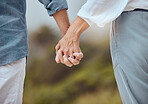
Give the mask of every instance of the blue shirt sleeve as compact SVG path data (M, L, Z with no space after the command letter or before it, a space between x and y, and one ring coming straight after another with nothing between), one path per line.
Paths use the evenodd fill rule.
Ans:
M64 9L68 9L67 1L65 0L39 0L45 7L47 10L49 15L51 16L58 11Z

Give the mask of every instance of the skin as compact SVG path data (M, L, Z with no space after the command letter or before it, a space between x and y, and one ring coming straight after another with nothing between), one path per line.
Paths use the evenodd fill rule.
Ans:
M57 51L56 58L57 59L56 62L59 63L58 59L64 64L70 67L74 65L80 64L79 63L79 62L75 60L81 60L82 56L83 58L83 53L82 53L80 48L79 45L80 36L84 31L90 27L89 24L80 17L78 16L74 21L67 31L66 35L63 36L63 37L58 43L56 47L56 53ZM64 58L63 56L64 54ZM74 57L75 55L75 59Z
M53 16L61 32L61 36L63 37L66 33L68 29L70 26L69 18L68 17L67 10L65 9L58 11L57 12L53 14Z
M57 12L53 14L53 16L61 32L61 36L64 37L64 35L65 35L67 31L70 26L69 18L68 17L67 10L65 9L58 11ZM60 53L58 55L60 56L56 56L56 57L55 59L57 63L61 63L60 62L67 65L67 66L71 65L75 65L79 64L79 61L82 57L82 53L76 53L76 56L80 58L78 60L73 58L74 57L69 57L69 60L67 56L67 55L62 56L64 55L59 51L60 52L56 51L56 53ZM59 59L58 57L59 57L63 57Z

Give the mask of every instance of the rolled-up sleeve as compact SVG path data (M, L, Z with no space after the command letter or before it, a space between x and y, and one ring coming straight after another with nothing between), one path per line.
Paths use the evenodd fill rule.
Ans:
M58 11L64 9L68 9L67 1L65 0L39 0L45 7L47 10L49 15L51 16Z
M83 19L90 25L94 24L94 23L98 25L99 27L103 27L106 24L113 21L114 20L122 13L127 5L129 0L88 0L81 8L78 13L78 17L79 16Z

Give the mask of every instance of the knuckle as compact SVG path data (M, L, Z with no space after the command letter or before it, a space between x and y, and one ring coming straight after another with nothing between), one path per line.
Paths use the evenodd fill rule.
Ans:
M59 44L57 44L55 48L58 48L59 46Z
M64 62L62 55L61 57L59 57L62 62Z
M68 65L68 67L72 67L74 65Z
M76 59L79 60L82 58L79 56L78 55Z
M64 63L67 64L68 62L67 58L66 60L65 58Z
M77 65L77 63L72 63L75 65Z
M58 53L61 53L61 48L59 51L58 49Z
M62 59L61 62L63 64L65 64Z
M83 58L83 54L81 54L77 57L80 59Z
M74 59L73 61L72 57L70 61L73 63L74 63Z
M77 54L77 58L80 58L82 56L78 55Z
M57 46L56 48L55 46L55 50L58 50Z
M81 53L81 57L84 57L84 55L85 54Z
M74 52L78 53L78 49L74 48L74 50L73 48Z
M69 60L67 58L65 59L64 60L65 65L66 64L70 64Z
M68 49L67 48L62 50L65 52L68 52Z
M77 60L73 61L73 64L76 65L77 65L79 61L75 61Z
M79 64L79 60L76 64L77 66Z
M69 63L65 63L65 65L71 67L69 66L73 66Z

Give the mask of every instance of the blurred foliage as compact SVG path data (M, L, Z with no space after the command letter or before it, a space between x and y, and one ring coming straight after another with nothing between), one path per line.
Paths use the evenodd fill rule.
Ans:
M108 41L101 44L92 45L88 42L80 42L81 47L83 54L84 52L84 57L79 65L71 68L69 68L64 65L60 64L56 64L54 60L55 56L55 46L58 41L58 38L56 34L49 28L45 26L44 26L39 29L40 30L29 35L30 51L30 56L28 60L27 70L27 74L25 83L24 98L24 104L121 104L120 96L119 95L114 77L113 72Z

